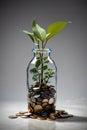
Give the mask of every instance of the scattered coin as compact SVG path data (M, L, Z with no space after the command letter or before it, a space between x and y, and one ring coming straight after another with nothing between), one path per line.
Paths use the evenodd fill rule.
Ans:
M24 115L22 116L20 117L22 118L27 118L29 117Z
M10 115L9 117L10 119L14 119L19 118L15 115Z
M62 115L61 112L63 110L55 110L55 112L53 112L46 116L41 116L37 114L35 114L28 112L24 112L24 114L22 113L21 115L20 112L15 115L10 115L9 118L11 119L15 119L19 117L24 118L29 118L43 120L48 120L52 121L53 120L66 118L73 117L73 115L72 114L65 114L66 113L67 113L66 110L64 114L62 112ZM40 114L40 113L39 112L39 114Z
M33 113L28 113L30 112L26 113L25 112L24 116L29 116Z
M20 111L19 114L24 114L28 112L29 111Z
M68 114L64 115L66 114L60 116L63 118L68 118L70 116Z
M17 113L16 116L18 117L23 116L23 114Z

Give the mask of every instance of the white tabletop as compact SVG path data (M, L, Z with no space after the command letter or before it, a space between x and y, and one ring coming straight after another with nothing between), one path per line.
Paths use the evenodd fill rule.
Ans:
M4 102L0 103L0 130L87 130L87 106L86 104L81 102L81 103L77 101L78 102L77 104L75 100L75 103L71 101L65 101L63 104L63 102L58 104L57 108L59 109L63 109L67 111L69 113L74 115L74 117L65 119L59 119L55 121L41 120L33 119L27 118L29 119L23 119L19 117L20 118L14 119L9 119L8 117L9 115L13 115L19 112L20 111L26 111L27 109L27 103L25 102L12 102L14 103L10 102Z

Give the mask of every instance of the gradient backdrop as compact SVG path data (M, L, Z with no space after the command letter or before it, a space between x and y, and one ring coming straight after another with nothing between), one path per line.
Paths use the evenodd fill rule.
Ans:
M87 98L87 1L85 0L6 0L1 0L0 5L0 101L27 101L26 75L26 68L33 55L32 56L32 51L31 51L34 46L34 45L29 38L22 33L21 30L26 29L30 31L31 31L31 24L33 19L37 20L38 24L45 28L50 24L57 21L63 21L65 20L72 21L72 24L69 24L61 33L57 35L48 42L48 47L52 48L53 49L52 56L55 61L58 68L58 100L62 101L63 100L76 99L74 100L79 99L83 100Z

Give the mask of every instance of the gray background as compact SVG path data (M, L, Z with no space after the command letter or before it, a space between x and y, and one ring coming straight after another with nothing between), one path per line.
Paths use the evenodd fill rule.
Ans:
M11 0L5 1L7 0L1 0L0 5L0 60L0 101L26 101L27 99L26 76L26 68L28 64L32 57L32 53L31 51L34 46L30 39L24 35L21 31L22 29L26 29L30 31L31 31L31 24L33 19L37 20L38 24L45 28L50 24L57 21L63 21L65 20L72 21L72 24L69 24L61 33L57 35L48 42L48 47L49 47L53 49L52 55L53 59L55 59L58 70L58 100L63 101L61 100L67 99L65 100L72 99L79 99L83 100L87 98L87 12L87 4L86 0Z

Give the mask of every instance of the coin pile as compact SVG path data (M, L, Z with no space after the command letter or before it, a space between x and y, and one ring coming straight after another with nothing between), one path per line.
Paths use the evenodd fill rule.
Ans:
M29 111L25 112L20 112L14 115L10 115L9 118L11 119L15 119L19 117L23 118L27 118L25 119L29 118L43 120L51 120L49 121L53 120L66 118L73 117L73 115L67 113L66 111L62 110L55 110L55 112L49 114L49 116L42 116L28 112Z
M55 91L54 86L50 85L51 86L45 85L41 85L43 86L37 85L31 85L30 89L29 87L28 103L28 111L31 113L36 114L42 116L47 116L51 113L55 111L55 104L54 106L55 102L55 97L56 89Z
M72 117L73 115L67 113L66 111L62 110L56 110L55 106L56 92L55 87L51 85L46 85L42 84L44 85L34 84L36 85L32 85L29 87L28 94L29 92L28 97L28 111L26 112L22 112L22 111L18 113L15 115L10 115L9 118L11 119L15 119L19 117L24 118L40 119L41 120L54 120L59 119Z

